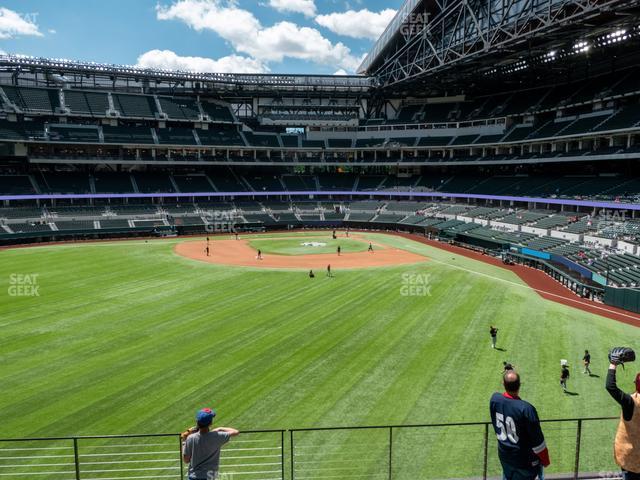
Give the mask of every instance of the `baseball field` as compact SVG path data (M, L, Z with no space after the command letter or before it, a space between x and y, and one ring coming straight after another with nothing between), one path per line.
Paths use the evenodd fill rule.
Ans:
M489 396L499 389L503 360L513 363L522 375L522 396L536 406L542 419L616 416L620 410L604 390L608 348L619 344L637 347L638 328L543 298L513 272L406 238L378 233L357 233L348 238L330 239L330 231L257 235L250 238L211 237L211 256L206 258L203 238L53 245L0 250L0 437L14 437L130 433L177 432L191 424L194 411L205 405L218 409L218 423L246 429L412 424L487 421ZM443 478L477 476L482 454L482 428L455 427L451 429L413 430L398 434L398 462L405 465L405 478ZM587 471L616 470L610 455L615 422L601 421L585 426L580 467ZM573 466L576 425L547 424L545 428L552 462L551 473L568 472ZM338 450L355 458L364 443L373 466L385 453L372 434L337 432L317 441L317 452ZM568 395L559 386L560 359L568 359L571 370ZM618 374L621 387L631 391L635 370L633 365ZM592 352L592 376L582 373L581 358L586 348ZM498 349L490 349L489 325L498 326ZM490 473L498 474L495 452L491 453ZM324 265L331 262L333 277L326 277ZM341 243L343 254L339 260L334 248ZM269 264L284 257L291 263ZM308 269L315 268L316 278L309 278ZM265 259L254 258L258 247Z

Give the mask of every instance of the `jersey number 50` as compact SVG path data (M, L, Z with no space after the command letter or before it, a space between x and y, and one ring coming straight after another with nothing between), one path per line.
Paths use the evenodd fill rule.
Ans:
M500 433L497 433L497 437L499 441L504 441L508 438L511 443L517 444L519 440L519 437L516 430L516 426L514 421L512 417L507 416L506 418L500 413L496 412L496 426Z

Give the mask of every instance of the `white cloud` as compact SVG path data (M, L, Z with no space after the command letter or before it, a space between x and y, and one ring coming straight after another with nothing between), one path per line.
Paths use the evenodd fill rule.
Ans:
M344 76L349 75L349 73L343 69L340 69L333 73L334 76Z
M358 11L350 10L340 13L333 13L325 15L318 15L314 20L320 25L328 29L337 34L349 37L377 40L384 31L396 14L396 11L392 9L386 9L376 13L367 9L363 9Z
M161 20L181 20L196 31L211 30L230 43L235 50L248 55L261 62L279 62L288 57L355 71L361 60L353 55L350 49L342 43L334 44L326 38L315 28L301 27L291 22L280 22L266 28L251 12L239 8L234 0L178 0L168 7L157 6L157 18Z
M22 15L16 12L0 6L0 39L8 39L17 36L43 36L36 23L33 15Z
M315 16L317 11L314 0L269 0L269 6L281 12L287 12L300 13L306 16L311 17Z
M142 68L146 68L204 73L264 73L268 72L268 68L261 62L251 58L235 55L230 55L216 60L211 58L188 56L180 56L170 50L161 50L155 49L144 53L138 57L136 66Z

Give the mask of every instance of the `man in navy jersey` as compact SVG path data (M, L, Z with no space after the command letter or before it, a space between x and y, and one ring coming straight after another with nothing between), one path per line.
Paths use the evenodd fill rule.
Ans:
M490 400L490 409L491 419L498 441L498 453L503 469L503 480L533 480L537 477L542 478L543 474L542 467L547 467L550 463L549 456L536 409L529 403L519 398L520 380L519 374L513 370L507 370L503 376L503 382L505 389L505 394L495 393Z

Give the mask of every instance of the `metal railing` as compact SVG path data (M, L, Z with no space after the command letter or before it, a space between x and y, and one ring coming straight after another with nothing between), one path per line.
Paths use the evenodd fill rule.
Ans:
M313 428L282 430L245 431L222 449L220 465L221 478L243 480L311 480L365 478L385 480L406 480L456 478L481 479L500 478L501 471L492 424L486 422ZM180 437L176 434L85 436L44 438L0 439L0 479L103 480L184 479L188 471L182 460ZM547 420L542 422L552 464L545 472L547 478L619 478L619 468L613 463L612 447L617 417Z
M493 428L490 422L473 422L471 423L406 425L296 429L289 431L289 469L292 480L314 480L338 478L367 478L385 480L402 480L460 478L486 479L502 477ZM599 418L546 420L542 425L552 462L551 466L545 471L547 478L614 478L619 476L618 467L613 463L612 448L617 416Z
M182 459L180 434L152 434L140 435L87 436L42 438L0 439L0 479L12 480L26 478L60 480L127 480L150 479L184 479L188 470ZM243 431L243 435L221 450L220 467L228 476L245 480L281 480L285 478L284 430Z

